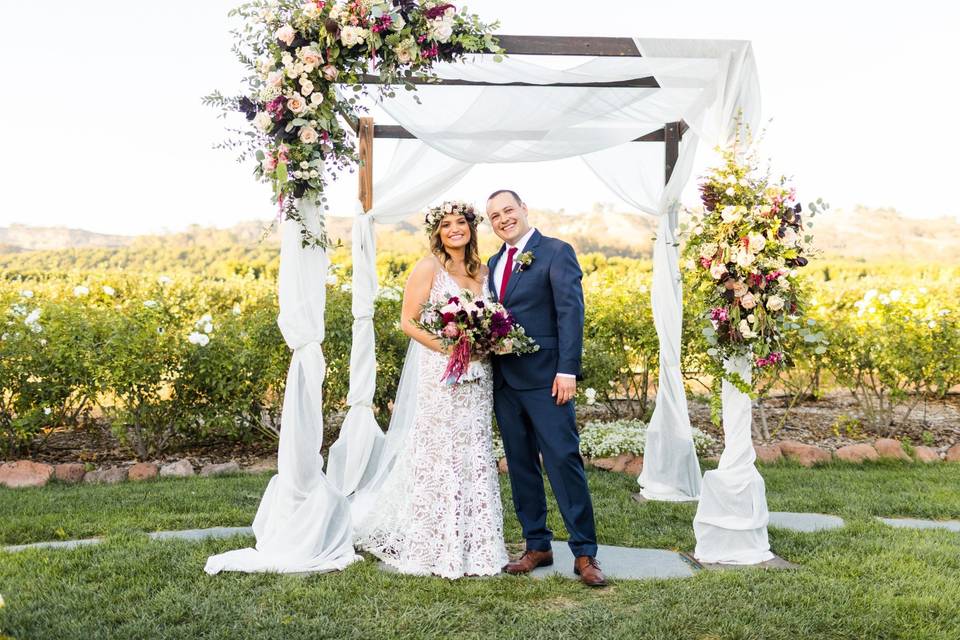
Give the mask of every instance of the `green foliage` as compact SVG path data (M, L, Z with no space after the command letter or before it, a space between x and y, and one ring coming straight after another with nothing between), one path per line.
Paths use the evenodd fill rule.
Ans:
M212 439L276 438L289 352L276 325L276 247L243 248L243 240L218 234L166 246L145 241L131 248L69 252L31 252L0 260L0 311L0 456L36 453L52 429L71 428L104 417L134 454L145 457L169 447ZM865 264L830 261L828 281L822 270L805 274L807 317L783 336L791 367L755 371L757 396L815 397L830 390L849 390L858 400L857 433L894 433L916 403L936 400L960 382L960 269L946 265ZM612 418L648 419L656 391L659 352L649 304L650 264L646 260L583 254L586 312L584 382L579 385L579 406L601 405ZM381 425L386 426L408 341L399 329L401 286L417 255L385 252L377 256L381 287L374 320L378 350L375 406ZM349 250L337 249L327 286L325 414L330 418L344 409L348 390L352 328ZM703 304L696 296L686 295L684 313L682 367L689 384L711 387L709 345L702 331ZM196 263L202 275L185 272L184 261ZM189 341L192 333L206 334L206 345Z
M622 274L618 268L604 269L602 265L594 263L595 271L585 278L584 286L586 303L583 365L584 381L581 387L582 394L589 405L598 401L614 416L627 416L643 419L648 418L658 369L658 338L654 327L649 300L649 274L636 269Z

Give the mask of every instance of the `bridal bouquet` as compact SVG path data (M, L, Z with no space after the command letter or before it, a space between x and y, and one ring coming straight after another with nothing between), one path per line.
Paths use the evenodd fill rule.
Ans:
M342 126L365 110L357 98L365 93L367 84L375 74L384 94L392 95L394 85L401 84L414 91L413 79L433 76L434 63L462 61L470 53L492 52L499 58L502 52L491 32L497 25L482 22L479 17L442 0L253 0L240 5L229 14L243 19L242 27L234 31L234 51L248 71L244 95L231 97L215 92L204 98L204 102L228 112L241 112L249 122L247 128L229 130L234 137L220 146L240 150L239 160L256 158L255 177L273 186L274 201L282 213L301 224L304 244L325 245L327 240L309 230L297 209L297 199L310 198L320 204L326 202L323 193L331 177L357 163L354 139Z
M756 369L781 367L789 364L788 338L792 331L799 333L806 342L817 342L821 337L801 322L805 298L798 270L808 264L811 236L804 231L803 211L794 190L783 177L777 179L758 169L753 153L741 159L734 148L724 152L724 162L701 181L700 188L704 208L682 227L688 237L684 252L687 268L694 280L693 294L704 307L704 333L715 379L727 378L745 393L750 391L744 381L724 371L723 362L730 358L748 356ZM810 205L810 217L826 206L819 200Z
M512 353L518 355L535 352L540 348L514 320L511 314L502 305L478 299L466 290L461 296L452 296L445 302L424 303L420 321L415 321L416 326L438 337L444 346L452 350L448 364L442 378L447 384L454 385L463 379L473 358L480 358L492 353L499 354Z

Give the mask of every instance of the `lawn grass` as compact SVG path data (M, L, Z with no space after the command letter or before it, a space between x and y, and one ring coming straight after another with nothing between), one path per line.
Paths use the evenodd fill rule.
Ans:
M802 567L793 571L700 572L686 580L617 581L606 590L592 591L560 578L538 581L521 577L453 581L402 576L379 571L372 562L359 563L338 574L305 576L225 574L209 577L201 571L207 555L250 544L252 537L199 542L151 541L134 531L249 524L268 476L175 480L101 487L52 485L41 490L0 491L0 537L6 545L50 538L50 527L59 527L68 538L110 533L105 544L71 550L34 550L0 555L0 590L7 604L0 612L0 633L16 638L500 638L551 639L573 637L622 638L959 638L960 629L960 534L943 531L916 531L887 528L868 515L960 518L960 465L919 466L884 464L857 467L840 464L811 470L785 465L763 467L771 510L799 510L838 513L849 520L844 529L807 534L771 529L772 550ZM691 550L693 505L632 502L635 480L618 474L590 472L601 543ZM519 527L508 506L505 535L513 542L519 541ZM552 527L564 536L555 509L551 509Z

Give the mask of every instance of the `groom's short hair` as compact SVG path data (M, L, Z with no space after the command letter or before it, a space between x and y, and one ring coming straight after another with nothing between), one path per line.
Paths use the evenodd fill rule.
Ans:
M508 189L500 189L495 191L488 197L488 201L502 194L506 193L511 195L515 200L518 205L524 204L520 197L515 191Z

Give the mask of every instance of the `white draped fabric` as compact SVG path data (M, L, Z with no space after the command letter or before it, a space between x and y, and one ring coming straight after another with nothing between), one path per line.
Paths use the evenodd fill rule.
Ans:
M722 386L725 447L717 469L704 473L703 493L694 521L694 528L697 541L694 555L701 563L754 564L771 559L767 530L769 515L766 502L764 481L755 466L755 452L751 438L751 419L752 403L749 397L724 379ZM751 381L752 363L750 357L742 357L725 363L726 371L738 373L747 383Z
M592 58L562 69L537 57L510 58L497 64L488 56L479 56L465 64L439 64L435 70L441 78L471 80L501 85L512 82L573 85L654 77L660 87L496 86L421 85L416 93L419 103L409 91L381 100L378 106L419 139L400 141L386 176L374 183L374 206L368 214L357 211L353 233L353 338L347 415L340 436L330 451L326 477L320 470L320 404L308 394L319 394L319 381L315 376L297 389L300 402L285 403L283 431L310 429L310 446L287 452L297 460L282 464L277 478L285 478L284 468L314 467L308 482L295 485L271 481L257 517L260 522L273 515L273 503L305 504L305 497L320 490L330 510L300 513L314 530L297 532L298 545L336 540L309 559L304 553L295 561L218 563L219 568L242 570L279 570L299 563L301 571L316 558L336 558L341 565L353 559L347 551L351 517L348 499L353 501L354 519L391 466L402 440L404 417L411 409L402 384L387 437L382 434L372 410L376 374L373 314L377 288L373 223L398 222L435 200L478 163L533 162L580 156L616 194L641 211L661 217L654 257L653 310L661 347L658 404L650 428L642 482L648 498L668 500L695 499L700 493L699 468L694 451L680 366L682 304L675 234L679 195L691 174L699 138L712 144L726 142L734 131L736 114L753 126L759 118L759 90L751 46L744 41L637 40L642 57ZM663 143L631 141L681 119L689 124L671 180L664 186ZM322 291L326 268L302 263L299 277ZM316 405L308 420L288 419L287 412L301 412L307 400ZM281 460L287 443L302 441L302 434L281 435ZM264 557L267 544L258 533L258 552ZM259 530L271 533L279 528L262 525ZM335 528L339 536L326 535Z
M224 570L287 572L340 570L360 558L353 549L349 502L323 475L320 451L323 437L322 390L326 366L321 346L324 338L325 284L329 261L326 251L302 246L298 223L286 221L281 224L281 245L278 324L292 355L285 389L278 454L278 472L268 484L253 523L257 546L212 556L206 561L205 572L214 574ZM302 203L301 208L305 219L314 226L319 219L317 208L313 203Z

